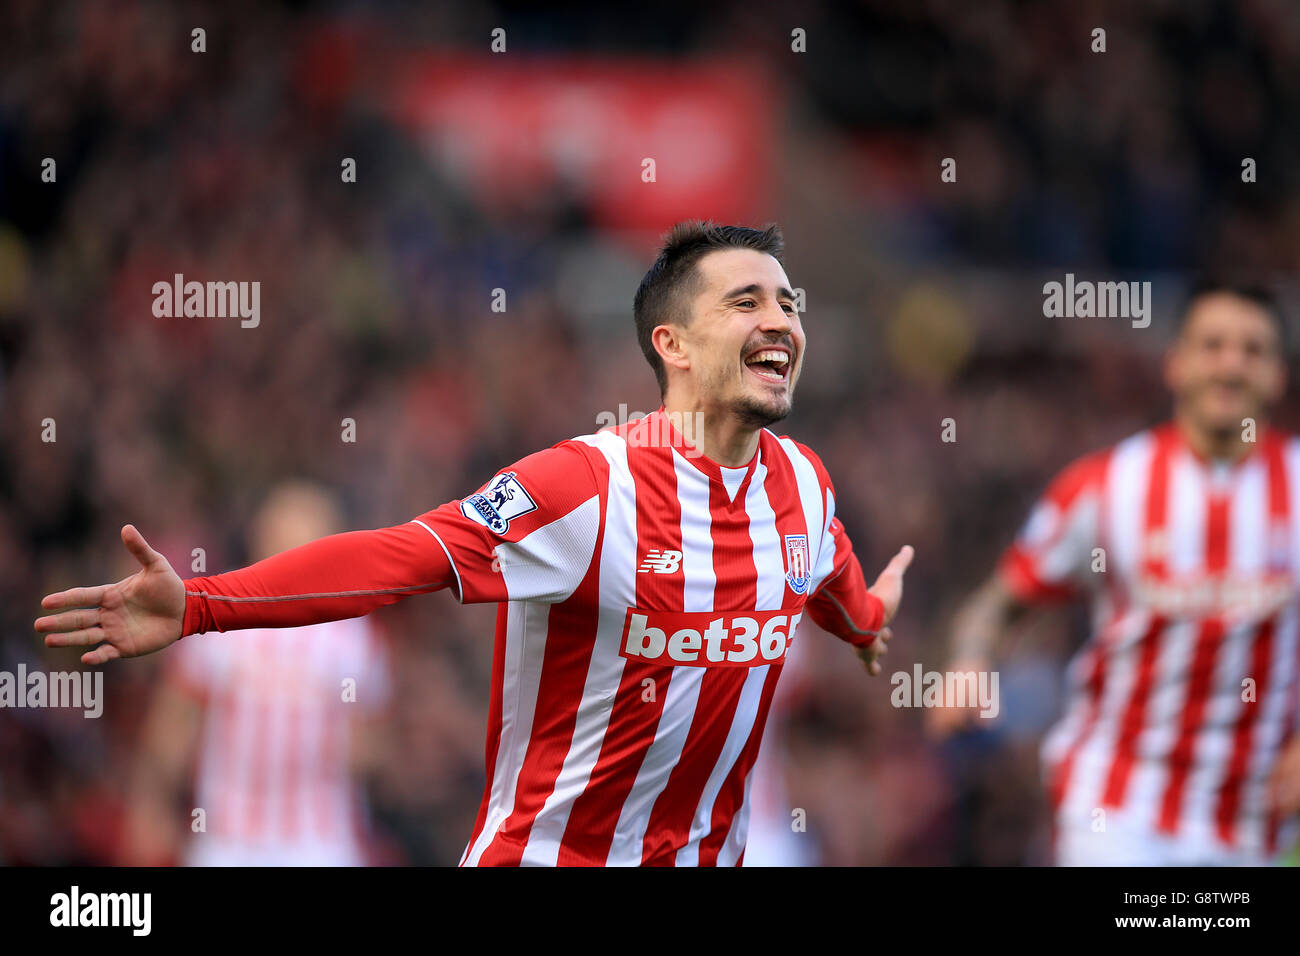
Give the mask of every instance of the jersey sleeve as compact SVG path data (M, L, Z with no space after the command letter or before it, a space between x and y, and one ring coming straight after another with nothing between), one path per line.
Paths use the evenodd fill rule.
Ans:
M1097 579L1091 570L1093 551L1099 543L1101 502L1106 459L1105 453L1098 453L1072 463L1055 478L1033 508L1014 541L1003 554L998 566L1001 578L1016 598L1028 604L1068 600L1089 589Z
M567 441L527 457L502 470L467 497L447 503L412 520L436 538L454 568L456 592L462 603L521 601L559 603L570 596L589 571L602 519L602 493L584 443Z
M443 551L431 543L426 532L411 522L396 527L331 535L269 557L247 567L220 574L186 579L182 635L263 627L298 627L355 617L412 595L432 592L453 583L452 569Z
M874 640L883 626L885 614L883 602L869 591L857 557L850 550L842 571L826 581L820 589L810 596L807 606L811 618L824 630L857 647L866 647Z

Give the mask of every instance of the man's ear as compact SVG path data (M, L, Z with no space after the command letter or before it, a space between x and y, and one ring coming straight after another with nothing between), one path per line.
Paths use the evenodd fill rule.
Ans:
M691 367L681 329L674 325L664 324L655 327L652 333L652 343L665 366L685 370Z

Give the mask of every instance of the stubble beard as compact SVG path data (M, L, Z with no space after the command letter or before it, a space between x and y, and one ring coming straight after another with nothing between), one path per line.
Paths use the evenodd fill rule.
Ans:
M1216 441L1226 441L1239 434L1243 427L1243 420L1249 418L1258 423L1266 416L1268 411L1267 404L1252 392L1250 402L1245 403L1245 408L1240 414L1216 415L1206 408L1207 403L1200 395L1193 407L1197 426Z
M752 396L741 396L732 406L732 411L739 421L750 427L757 429L766 427L785 418L790 413L792 406L792 399L787 392L787 397L783 399L773 397L765 401Z
M741 423L747 427L757 429L766 427L787 417L792 408L792 389L788 389L785 398L769 397L765 399L744 393L743 371L740 381L728 376L726 372L720 371L710 377L705 391L716 394L734 386L733 390L742 393L728 404L728 410Z

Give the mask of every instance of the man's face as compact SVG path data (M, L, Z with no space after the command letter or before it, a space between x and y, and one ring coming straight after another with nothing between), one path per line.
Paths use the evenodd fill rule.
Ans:
M805 340L790 283L781 265L771 255L747 249L728 249L709 253L695 264L700 284L691 306L691 321L678 331L699 398L707 407L730 410L744 421L760 428L787 416L802 363Z
M1285 386L1285 368L1278 329L1262 306L1227 292L1207 294L1195 300L1181 332L1166 360L1166 382L1174 393L1177 406L1198 427L1217 434L1243 429L1243 418L1257 419L1281 396Z

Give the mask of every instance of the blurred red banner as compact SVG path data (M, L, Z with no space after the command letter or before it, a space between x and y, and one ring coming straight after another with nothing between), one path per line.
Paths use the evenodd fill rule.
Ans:
M586 206L597 223L610 228L659 228L676 219L697 217L747 223L765 204L778 104L762 71L748 62L617 61L429 54L406 66L394 90L393 106L398 122L410 129L442 171L472 189L490 209L532 204L552 190L562 189ZM648 182L648 161L652 159L654 182Z

